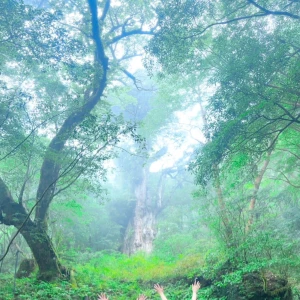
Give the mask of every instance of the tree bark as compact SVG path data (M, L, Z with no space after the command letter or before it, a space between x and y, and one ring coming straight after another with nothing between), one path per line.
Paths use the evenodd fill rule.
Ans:
M147 253L151 253L153 246L153 241L155 237L156 233L154 229L155 225L156 218L154 213L151 209L147 195L147 185L148 173L144 167L142 170L141 179L139 183L135 188L135 192L136 204L133 219L129 223L127 228L125 234L123 249L123 253L130 255L135 253L138 251L143 251Z
M93 86L87 88L84 94L84 104L79 108L68 116L60 129L56 135L51 141L46 152L42 167L41 168L39 185L37 191L37 199L38 203L35 216L35 221L46 229L47 227L46 221L48 209L53 197L60 170L61 169L59 160L57 158L64 148L73 131L86 117L93 109L100 100L106 87L107 83L108 58L105 54L101 36L99 29L97 1L93 0L87 0L91 15L92 31L92 35L95 45L95 51L94 60L96 69L93 80ZM109 1L108 6L105 8L106 12L101 18L103 22L109 7Z
M58 259L50 239L45 231L28 217L28 215L23 205L14 201L8 188L2 179L0 177L0 222L9 226L14 226L18 229L25 239L32 252L39 267L39 278L42 280L49 281L57 277L61 274L61 266L58 261Z
M49 237L46 232L39 226L35 223L31 221L27 221L25 225L21 230L21 233L25 239L32 252L36 262L39 268L39 272L38 279L46 281L50 281L62 275L63 269L60 263L56 254L52 243Z

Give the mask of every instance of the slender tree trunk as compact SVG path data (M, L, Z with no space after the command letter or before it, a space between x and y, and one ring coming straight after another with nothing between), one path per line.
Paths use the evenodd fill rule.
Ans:
M254 212L256 204L258 192L264 175L266 171L270 161L270 157L272 152L272 149L268 151L267 156L260 171L255 179L254 184L254 188L252 196L249 204L249 208L250 216L246 226L245 230L246 234L250 229L252 224L253 224L254 218Z
M223 194L220 182L219 171L217 164L215 167L214 165L214 182L217 195L219 211L221 220L224 226L225 232L225 237L228 242L229 242L232 236L232 229L229 220L227 212L226 204L224 200Z

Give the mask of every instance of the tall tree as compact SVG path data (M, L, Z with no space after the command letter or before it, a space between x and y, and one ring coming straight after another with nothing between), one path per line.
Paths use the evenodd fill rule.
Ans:
M109 83L113 80L114 70L121 70L133 78L121 63L135 54L122 41L138 35L153 35L155 30L152 21L153 13L146 11L146 3L129 2L120 6L111 6L110 0L99 2L92 0L78 2L76 7L71 7L69 3L56 1L51 9L37 9L18 1L7 0L1 3L1 51L13 47L8 58L1 54L1 66L9 78L6 82L7 87L15 80L20 82L20 77L8 72L9 64L20 66L32 83L31 95L36 101L33 105L38 109L35 116L36 126L32 126L31 131L23 127L12 109L17 100L25 96L22 94L17 97L11 96L12 101L6 100L3 110L8 112L2 121L2 138L10 134L8 123L13 119L18 132L23 132L23 139L13 141L8 146L14 149L4 153L3 158L14 153L40 128L46 128L51 140L42 154L42 163L37 187L34 207L28 212L21 201L15 201L5 180L5 174L1 172L0 187L0 220L3 224L16 227L24 237L32 252L39 267L39 278L48 281L60 275L62 268L47 232L47 215L50 205L57 193L64 190L96 161L100 162L108 158L107 154L101 157L102 150L109 149L119 141L120 137L132 132L133 128L114 121L106 111L99 106ZM45 101L47 93L55 91L56 87L61 87L59 96L55 98L55 93L50 94L50 102ZM26 109L25 114L34 111L27 100L22 104ZM77 168L77 174L65 181L65 179L74 168ZM118 56L120 49L128 49L123 56ZM49 108L52 114L43 114L45 108ZM90 137L90 144L85 144L84 137ZM73 148L73 155L68 155L69 148ZM145 23L151 29L143 30ZM108 50L113 51L114 56L108 55ZM8 87L3 91L10 95ZM31 214L35 207L35 219ZM58 79L48 85L52 78ZM57 113L53 115L53 109L58 109ZM4 58L7 64L4 69ZM35 87L40 87L35 92Z

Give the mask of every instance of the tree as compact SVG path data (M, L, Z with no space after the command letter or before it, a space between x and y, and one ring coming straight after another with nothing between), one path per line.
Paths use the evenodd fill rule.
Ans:
M254 248L247 248L247 242L255 244L255 234L263 236L272 226L263 228L264 217L269 220L266 212L272 210L273 200L266 196L270 204L261 195L264 191L263 187L274 164L273 158L277 151L277 143L281 144L285 136L291 134L299 135L299 69L299 46L297 40L299 33L299 3L292 1L234 1L200 2L196 5L190 5L194 1L170 2L159 5L158 10L160 31L149 44L148 51L154 55L166 73L180 73L182 77L192 74L200 74L207 79L202 83L212 91L205 109L207 114L205 130L207 144L200 146L189 168L195 173L196 182L207 193L219 221L212 225L219 230L218 235L229 249L233 250L231 259L240 254L236 251L245 250L251 257ZM280 180L287 181L288 177L281 173ZM294 147L285 150L297 155ZM251 187L244 193L243 187L247 184ZM235 177L231 182L227 179L231 176ZM212 192L212 184L216 190L216 194ZM284 166L286 156L282 156ZM265 204L264 211L259 209Z
M299 4L295 2L287 3L283 1L266 1L264 6L258 4L254 1L224 1L213 3L204 2L197 6L189 6L189 1L183 1L175 12L175 3L171 2L159 7L159 23L161 29L158 35L150 42L149 51L156 56L166 72L174 72L178 70L184 74L191 72L196 73L205 72L210 84L216 84L215 92L210 101L208 115L212 116L206 129L208 139L215 137L218 142L217 148L227 149L237 147L243 147L243 149L255 148L259 151L264 151L274 145L269 143L270 138L275 143L278 136L287 128L298 126L299 116L297 109L299 96L298 71L296 66L299 61L299 48L295 39L299 31L299 25L296 21L299 17ZM178 43L179 47L172 47L173 43ZM214 22L217 18L221 22Z
M140 153L137 149L138 145L123 146L127 150L116 159L117 169L122 175L123 189L128 189L131 194L127 200L123 199L119 211L119 217L123 220L122 225L124 227L122 252L132 254L138 251L143 251L150 253L153 247L153 242L156 236L157 230L157 219L162 211L169 208L164 203L168 202L164 193L165 185L169 178L173 177L177 174L183 172L184 166L189 155L182 150L177 151L184 156L172 167L162 167L162 170L156 173L150 171L151 165L156 163L160 159L164 160L170 154L165 144L164 139L171 144L177 144L179 149L185 142L185 133L182 129L178 129L177 118L175 113L181 111L198 102L198 95L192 97L192 91L188 95L186 81L176 76L161 77L156 78L145 85L146 80L143 80L143 88L138 91L134 89L129 92L127 98L131 97L132 103L124 107L124 117L130 120L135 121L141 124L138 129L139 134L145 138L144 147ZM121 218L124 214L124 210L129 210L128 218ZM187 128L190 130L192 124Z
M40 134L38 130L47 124L48 135L53 136L41 155L42 161L35 199L36 203L28 213L22 201L15 202L2 172L0 182L0 220L3 224L16 227L23 236L32 251L39 268L39 279L51 280L61 274L62 268L47 232L47 215L50 205L57 194L67 188L88 169L97 171L95 161L99 163L111 156L102 152L116 144L122 136L133 133L135 126L127 126L113 119L102 106L102 113L99 103L103 103L104 93L114 73L108 69L125 70L119 63L136 54L130 52L130 48L121 58L115 59L120 48L124 47L123 40L138 35L153 35L155 29L143 30L143 24L152 18L153 14L145 10L146 4L135 4L130 2L123 6L112 7L109 1L101 1L101 15L98 15L98 3L94 0L78 3L74 9L67 3L55 2L52 9L40 9L15 1L7 0L2 3L1 30L1 50L14 45L9 57L5 57L6 67L1 55L1 67L13 79L6 81L7 86L14 80L21 81L17 76L13 77L8 71L10 65L20 60L20 69L31 79L38 90L31 89L31 97L36 99L37 112L34 116L34 124L29 131L13 111L13 105L17 105L17 101L8 88L2 87L7 100L0 108L8 112L2 123L2 139L6 135L13 136L11 129L11 120L15 121L13 129L17 130L23 138L11 141L6 149L13 148L4 154L3 158L13 154L34 134ZM25 115L30 111L29 102L25 99L19 112ZM65 20L73 13L81 15L70 24ZM110 63L107 50L115 51ZM60 87L57 97L52 93L56 87ZM51 111L52 115L43 114L45 107ZM57 109L59 113L53 114L53 109ZM35 208L35 219L31 214ZM22 93L17 99L24 99ZM90 139L86 145L86 138ZM36 98L41 95L42 99Z

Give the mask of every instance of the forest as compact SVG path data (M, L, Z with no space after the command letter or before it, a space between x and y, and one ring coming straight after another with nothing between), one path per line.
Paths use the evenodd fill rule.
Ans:
M0 300L25 299L102 299L235 300L300 299L300 0L5 0L0 1Z

